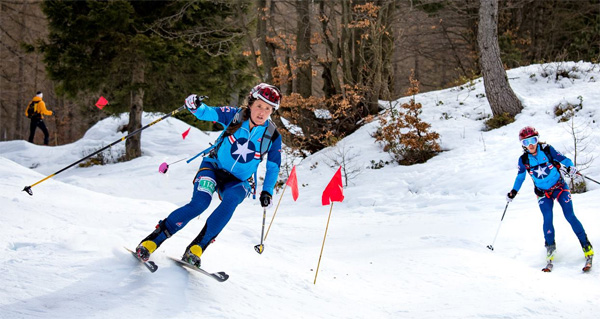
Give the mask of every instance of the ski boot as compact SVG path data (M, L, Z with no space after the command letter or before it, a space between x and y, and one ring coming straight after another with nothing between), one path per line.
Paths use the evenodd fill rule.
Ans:
M586 257L586 261L585 265L582 270L585 272L590 270L592 266L592 261L594 254L593 248L591 244L588 242L583 248L585 259Z
M556 251L556 245L554 244L550 245L546 245L547 253L546 259L547 263L552 263L554 259Z
M136 250L136 254L138 258L144 262L148 261L151 254L152 253L156 250L157 246L153 241L149 240L145 241L144 241L137 246Z
M203 252L203 248L198 245L193 245L187 248L182 258L182 262L183 261L198 268L202 267L201 266L201 260L200 258Z
M553 262L556 251L556 245L554 244L550 245L546 245L547 253L546 260L547 264L545 268L542 269L542 271L547 272L551 272L553 267Z
M152 253L159 247L162 242L171 236L165 225L166 219L160 221L153 232L140 242L136 249L136 254L140 260L146 262L149 258Z

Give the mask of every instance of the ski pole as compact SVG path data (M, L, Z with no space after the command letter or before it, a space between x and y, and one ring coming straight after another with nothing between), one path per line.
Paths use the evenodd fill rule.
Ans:
M184 160L186 160L186 158L184 158L179 160L178 160L170 164L168 164L165 162L161 163L161 165L159 167L158 171L163 174L166 174L169 168L169 166L175 164Z
M501 225L509 204L509 202L507 202L498 227L496 234L492 243L492 244L487 246L487 248L493 251L494 250L493 245L494 245L499 232L500 228Z
M265 223L266 215L266 207L264 207L263 212L262 228L261 235L261 242L260 244L255 246L254 248L257 253L262 254L262 253L264 250L263 240Z
M25 187L22 191L26 191L29 195L33 195L31 188L55 176L64 171L85 160L111 147L116 144L125 140L137 134L143 130L175 114L184 109L185 109L185 104L177 109L150 123L145 126L138 129L132 132L118 140L104 147L89 155L84 157L69 165L52 174L33 184Z
M287 185L288 184L284 184L284 188L281 195L277 205L276 207L270 223L266 233L264 237L265 242L266 240L266 239L268 235L270 229L275 217L278 210L278 208L281 202L283 195L285 192Z
M585 178L594 182L598 184L600 184L600 182L597 181L587 176L583 175L578 172L577 173L577 174Z

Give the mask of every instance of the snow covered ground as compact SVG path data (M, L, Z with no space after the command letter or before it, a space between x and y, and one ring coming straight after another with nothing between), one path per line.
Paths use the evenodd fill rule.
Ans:
M572 158L572 138L565 123L557 123L552 110L558 103L583 104L575 123L589 125L589 155L597 158L583 173L600 181L600 65L587 63L563 63L522 67L508 72L512 87L526 107L513 124L483 133L483 117L491 113L480 78L470 85L417 95L423 106L422 119L432 124L445 151L424 164L411 166L388 165L380 169L370 169L371 161L391 160L370 135L379 123L372 122L342 141L337 148L327 149L304 160L297 167L300 195L297 203L286 190L261 256L252 248L260 242L262 210L257 200L248 199L240 206L229 224L203 256L203 266L210 271L226 271L231 277L225 284L186 270L169 261L166 256L178 257L197 234L219 199L202 215L162 245L152 256L160 268L152 275L122 248L134 246L174 209L190 200L192 180L200 160L172 165L167 175L158 174L158 164L190 157L206 147L217 136L193 129L184 141L180 135L189 125L170 118L144 131L142 141L144 156L131 162L70 169L33 187L33 197L21 190L122 136L117 127L127 122L126 116L106 119L94 126L79 142L49 148L20 141L0 142L0 318L465 318L597 318L600 311L600 271L597 266L588 273L581 273L584 260L581 248L557 204L554 210L558 252L553 273L542 273L545 252L541 217L529 178L508 209L492 252L485 247L493 242L506 203L505 195L512 187L521 150L517 136L521 127L534 124L542 138ZM321 194L337 168L326 165L342 149L353 158L349 164L362 170L344 190L345 202L335 202L316 285L313 282L330 206L321 206ZM588 183L588 193L573 195L575 211L596 250L600 250L600 185ZM575 78L554 79L557 67L570 70ZM110 151L116 155L125 148L123 142ZM160 115L145 114L144 125ZM267 226L275 209L268 210Z

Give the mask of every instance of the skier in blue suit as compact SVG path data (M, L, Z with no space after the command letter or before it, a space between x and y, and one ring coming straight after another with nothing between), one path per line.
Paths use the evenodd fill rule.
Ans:
M524 151L518 162L518 173L513 188L507 195L507 201L511 202L520 189L526 177L526 172L530 175L534 184L534 191L538 198L538 204L543 216L543 227L548 264L553 261L556 247L555 240L555 233L553 223L553 205L555 199L560 204L566 219L570 224L582 247L587 260L591 261L593 254L592 246L581 223L574 214L572 199L568 185L564 180L557 165L562 165L567 168L568 174L572 177L576 176L577 170L573 162L549 145L539 142L539 134L535 128L527 126L520 131L519 135Z
M274 86L262 83L253 88L248 97L248 107L239 108L229 107L210 107L202 102L202 98L194 94L186 98L185 104L188 110L200 120L219 122L226 128L214 145L207 150L208 155L204 158L194 179L194 188L191 202L177 209L159 223L151 234L142 240L136 249L137 256L146 262L152 253L167 239L183 228L189 221L198 216L208 208L215 191L220 195L221 203L208 218L204 227L198 236L187 246L182 260L200 268L200 257L207 247L228 223L237 207L251 192L249 180L256 171L264 155L267 155L266 173L260 198L261 206L266 207L271 204L273 190L278 177L281 160L281 138L269 116L279 107L281 92Z

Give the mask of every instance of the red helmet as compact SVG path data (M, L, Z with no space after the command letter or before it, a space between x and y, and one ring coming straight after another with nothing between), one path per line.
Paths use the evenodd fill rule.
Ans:
M277 110L279 106L281 98L281 94L280 90L276 87L272 85L264 83L260 83L253 88L250 93L250 97L256 99L260 99L274 107L274 110Z
M537 130L533 127L531 126L527 126L523 128L522 128L519 133L519 140L521 140L534 136L539 136L539 134Z

